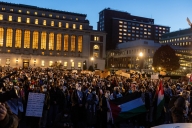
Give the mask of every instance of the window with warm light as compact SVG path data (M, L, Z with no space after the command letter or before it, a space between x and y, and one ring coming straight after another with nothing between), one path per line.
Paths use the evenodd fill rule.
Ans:
M64 67L67 67L67 62L64 62Z
M78 62L78 68L81 68L81 62Z
M27 18L26 21L26 23L30 23L30 18Z
M33 49L38 49L38 46L39 34L37 31L34 31L33 34Z
M23 10L18 10L19 13L23 12L21 11Z
M82 45L83 37L82 36L78 36L78 52L82 52Z
M11 12L13 12L13 9L10 9Z
M68 51L68 46L69 42L68 44L69 38L69 36L68 35L64 35L64 51Z
M62 27L62 23L60 22L58 22L58 27Z
M4 29L2 28L0 28L0 47L2 47L4 42Z
M3 16L4 15L0 14L0 20L3 20Z
M43 25L46 25L46 20L43 20Z
M63 16L63 20L64 19L67 17Z
M46 32L42 32L41 35L41 49L46 49L46 41L47 33Z
M13 16L9 15L8 20L11 21L12 21L12 17Z
M38 19L35 19L35 24L38 24Z
M41 62L41 66L43 66L44 68L45 64L44 60L43 59Z
M100 41L99 36L94 36L94 41L99 41L99 39Z
M15 41L15 47L17 48L21 48L21 41L22 31L18 29L16 30Z
M73 51L74 53L75 49L75 36L73 34L71 37L71 51Z
M2 8L3 12L5 9L3 6Z
M99 50L99 45L94 45L93 49L95 50Z
M30 11L27 11L27 14L30 14Z
M49 14L49 17L52 17L52 14Z
M78 21L78 18L75 19Z
M17 21L20 22L21 22L21 17L18 17Z
M74 67L74 64L75 66L74 61L71 62L71 67L75 68Z
M54 33L50 33L49 36L49 50L54 50Z
M51 26L54 26L54 21L51 21Z
M37 15L39 13L35 12L34 11L34 15Z
M25 30L24 35L24 48L30 48L30 31L29 30Z
M69 28L69 23L66 23L66 28Z
M56 15L56 18L59 18L59 15Z
M6 47L12 47L12 43L13 39L12 40L13 36L13 30L9 28L10 29L7 29L6 42Z
M61 50L61 34L57 34L57 44L56 42L57 49L56 47L57 50Z
M81 26L80 24L79 29L82 30L83 28L82 24Z
M76 29L76 24L73 24L73 29Z
M45 16L45 13L42 13L42 16Z
M93 56L97 58L99 57L99 53L95 52L93 52Z
M53 66L53 61L49 61L49 66Z

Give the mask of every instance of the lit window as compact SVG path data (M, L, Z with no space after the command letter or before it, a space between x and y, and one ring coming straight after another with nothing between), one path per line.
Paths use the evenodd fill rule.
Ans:
M50 33L49 36L49 50L54 50L54 33Z
M148 24L148 28L151 28L150 24L149 26Z
M69 23L66 23L66 28L69 28Z
M23 10L18 10L19 13L23 12L21 11Z
M49 17L52 17L52 14L49 14Z
M59 15L56 15L56 18L59 18Z
M99 51L99 45L94 45L93 49L97 51L98 49Z
M83 28L83 26L81 24L79 28L81 31Z
M151 35L150 31L149 33L148 31L148 35Z
M45 65L45 63L43 59L41 62L41 66L44 67ZM44 55L44 52L42 52L42 55Z
M46 20L43 20L43 25L46 25Z
M141 27L143 27L143 24L140 24Z
M119 21L119 23L123 23L123 21Z
M12 21L12 16L10 14L8 19L10 20L8 21Z
M61 34L57 34L57 39L56 48L57 46L56 50L61 50Z
M2 47L4 42L4 29L2 28L0 28L0 47Z
M122 36L119 36L119 38L122 38Z
M81 68L81 62L78 62L78 68Z
M82 52L82 45L83 37L82 36L78 36L78 52Z
M54 21L51 21L51 26L54 26Z
M60 21L58 24L58 27L62 27L62 23Z
M67 17L63 16L63 20L64 19Z
M41 37L41 49L46 49L46 39L47 33L46 32L42 32Z
M30 11L27 11L27 14L30 14Z
M99 36L94 36L94 41L99 41L100 40Z
M22 31L17 29L16 31L15 40L15 47L17 48L21 48L21 41Z
M67 67L67 62L64 62L64 67Z
M6 42L6 47L12 47L12 42L13 34L13 30L11 29L7 29Z
M3 20L3 16L4 15L0 14L0 20Z
M30 31L26 30L24 33L24 48L30 48Z
M93 52L93 56L97 58L99 57L99 53L95 52Z
M37 37L39 37L39 33L36 31L34 31L33 34L33 49L38 49L38 42L39 38Z
M76 39L74 35L72 35L71 38L71 51L73 51L74 53L75 49L75 41Z
M159 27L159 29L162 29L162 27Z
M13 12L13 9L10 9L11 12Z
M68 46L69 36L68 35L64 35L64 51L68 51Z
M53 66L53 61L49 61L49 65L50 67Z
M37 15L39 13L35 12L34 11L34 15Z
M30 23L30 18L27 18L26 21L26 23Z
M38 24L38 19L35 19L35 24Z
M119 40L119 42L122 42L122 40Z
M119 29L119 31L122 31L122 29Z
M45 16L45 13L42 13L42 16Z
M122 35L121 31L119 34L120 35Z
M165 28L162 29L165 30Z
M76 24L73 24L73 29L76 29Z
M18 22L21 22L21 17L18 17Z
M73 68L74 68L74 64L75 66L74 61L72 61L71 66Z
M135 27L132 27L132 29L135 29Z
M78 18L75 19L78 21Z
M4 6L2 9L3 10L5 10Z

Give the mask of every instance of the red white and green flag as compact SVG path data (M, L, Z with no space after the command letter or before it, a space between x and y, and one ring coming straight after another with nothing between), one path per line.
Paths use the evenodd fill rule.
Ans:
M110 107L111 107L110 109L112 113L112 115L114 122L115 122L126 119L130 118L134 116L136 116L145 112L146 112L145 104L144 103L141 98L141 94L136 92L137 93L132 93L124 97L123 97L110 101Z
M156 119L158 119L161 115L164 105L164 91L162 83L162 81L160 81L159 86L157 91L158 95L157 100L157 108Z

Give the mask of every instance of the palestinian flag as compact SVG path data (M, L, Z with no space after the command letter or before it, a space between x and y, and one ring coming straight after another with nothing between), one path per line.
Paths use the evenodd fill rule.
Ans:
M157 101L157 110L156 108L157 112L156 115L156 119L158 119L161 115L164 105L164 91L162 83L162 81L160 81L159 86L157 90L158 94Z
M110 104L113 120L116 122L133 117L143 113L146 112L145 104L144 103L141 98L141 93L137 92L133 93L132 93L124 97L118 98L114 100L110 101Z

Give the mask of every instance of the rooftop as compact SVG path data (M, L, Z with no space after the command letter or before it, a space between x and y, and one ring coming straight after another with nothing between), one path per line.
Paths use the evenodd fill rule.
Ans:
M0 5L5 5L12 6L21 7L25 8L38 10L45 11L53 12L58 13L63 13L71 15L81 16L86 17L87 15L86 14L82 14L78 13L70 12L60 10L56 10L47 8L45 8L34 6L22 4L17 4L13 3L5 2L0 1Z
M192 30L189 28L186 29L175 31L168 33L162 35L162 39L174 37L183 35L192 34Z

